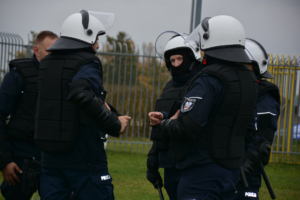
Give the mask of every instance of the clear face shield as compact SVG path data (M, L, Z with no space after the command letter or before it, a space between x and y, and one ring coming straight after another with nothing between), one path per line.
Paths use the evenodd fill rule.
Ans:
M201 35L202 35L204 31L201 25L201 22L192 32L185 40L186 45L187 44L191 47L196 51L197 51L201 50L199 48L201 44Z
M180 33L173 31L167 31L162 33L161 33L156 40L155 45L155 50L158 55L163 59L165 60L164 55L164 54L166 47L167 44L173 37L178 36L182 37L184 39L188 36L185 34Z
M100 12L92 11L88 11L89 15L91 15L95 17L103 24L105 31L109 30L113 25L115 21L115 14L113 13Z

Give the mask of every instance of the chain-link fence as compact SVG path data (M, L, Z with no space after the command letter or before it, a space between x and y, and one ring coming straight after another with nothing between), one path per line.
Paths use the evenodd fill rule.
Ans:
M114 106L121 114L128 115L132 117L126 130L119 138L109 137L106 146L107 151L127 152L136 153L147 153L152 143L149 139L151 130L148 121L148 113L154 110L155 103L161 92L163 87L170 78L168 71L162 59L157 57L152 46L134 47L131 43L130 45L117 43L102 43L97 53L102 63L104 73L103 80L104 87L107 93L106 101ZM268 80L279 86L281 97L281 114L278 123L278 130L275 135L270 160L271 162L300 163L300 100L299 96L300 88L300 60L294 56L270 55L270 60L269 71L274 75L275 79ZM15 58L28 57L32 57L32 46L24 44L22 38L16 34L0 33L0 84L4 76L8 71L8 62Z

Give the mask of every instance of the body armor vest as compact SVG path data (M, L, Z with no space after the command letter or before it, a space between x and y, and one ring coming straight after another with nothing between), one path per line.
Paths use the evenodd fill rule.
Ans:
M34 134L35 115L37 96L38 82L38 78L39 70L31 58L25 58L23 59L15 59L9 63L10 70L15 67L22 76L25 82L25 86L24 90L20 96L18 100L14 110L10 117L9 123L7 125L7 132L10 137L30 142L34 142L33 138Z
M173 116L180 107L183 100L185 91L188 85L189 84L186 84L180 87L176 87L176 89L173 85L173 80L170 80L165 86L162 93L160 97L156 102L155 111L163 111L167 113L168 113L169 117ZM164 135L159 132L159 128L155 127L152 127L151 135L150 139L154 141L156 144L154 145L157 150L161 150L168 149L169 141L169 137Z
M244 136L248 127L249 123L253 117L257 94L257 82L254 73L245 66L237 65L233 64L229 65L221 64L214 64L206 67L200 72L190 81L190 85L187 90L188 92L193 83L201 74L207 74L219 78L224 84L225 91L222 99L219 105L214 112L210 114L208 124L204 127L197 125L193 122L194 119L188 113L184 113L179 121L183 121L184 124L194 129L199 130L202 134L197 134L195 138L187 137L186 141L171 142L170 149L174 149L174 153L180 144L184 146L184 150L179 153L183 153L186 155L178 157L186 157L190 151L191 145L203 149L208 150L215 161L222 166L229 169L236 169L240 167L245 153L244 148ZM204 134L206 137L207 144L204 148L201 140ZM169 150L169 155L173 155L172 154Z
M66 100L69 94L70 86L70 82L81 66L94 60L100 62L99 58L94 55L94 54L86 52L57 52L59 53L54 52L46 56L42 61L40 67L38 90L38 98L37 113L35 139L37 147L41 150L50 153L60 153L69 149L72 145L76 136L80 119L80 110L73 103Z

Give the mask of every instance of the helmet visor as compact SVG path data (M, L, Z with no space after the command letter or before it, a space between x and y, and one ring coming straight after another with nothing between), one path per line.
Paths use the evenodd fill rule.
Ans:
M92 15L98 19L103 25L105 29L105 31L109 30L113 25L115 21L115 14L113 13L100 12L92 11L88 11L89 14Z
M198 51L201 43L200 31L204 32L203 31L203 29L201 25L202 24L199 24L186 39L185 42L186 43L190 45L188 46L190 46L196 51Z
M187 35L185 34L180 33L173 31L166 31L162 33L161 33L156 40L155 45L155 50L158 55L163 59L165 60L164 55L165 48L167 44L172 38L176 36L180 36L184 39L185 39Z

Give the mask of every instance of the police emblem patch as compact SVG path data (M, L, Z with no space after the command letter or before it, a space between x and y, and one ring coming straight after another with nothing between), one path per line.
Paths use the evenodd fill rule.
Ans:
M185 99L181 106L181 112L184 113L189 111L193 109L191 108L193 108L196 101L196 99L189 98L185 97Z

